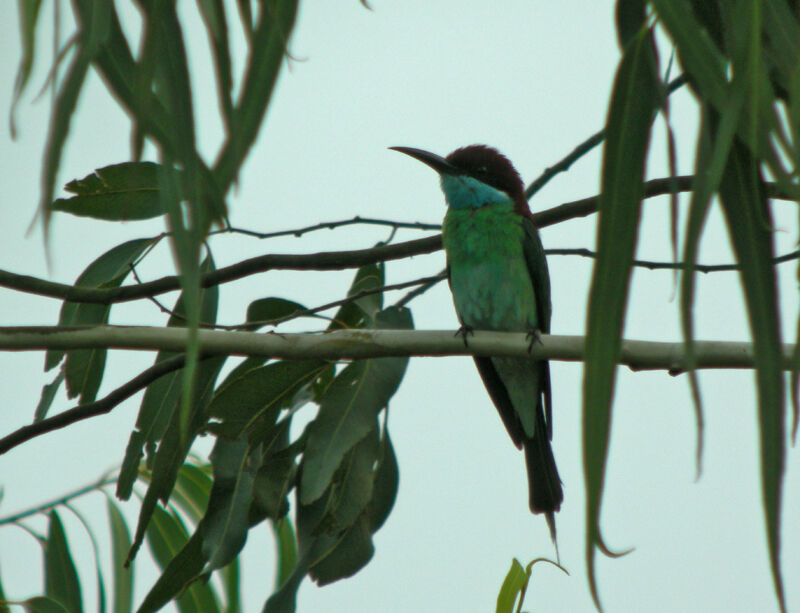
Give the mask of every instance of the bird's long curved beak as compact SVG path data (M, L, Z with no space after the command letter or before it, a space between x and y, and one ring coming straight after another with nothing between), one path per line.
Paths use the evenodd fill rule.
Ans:
M453 165L444 158L438 155L421 149L401 146L389 147L388 148L408 155L422 162L441 174L458 175L464 172Z

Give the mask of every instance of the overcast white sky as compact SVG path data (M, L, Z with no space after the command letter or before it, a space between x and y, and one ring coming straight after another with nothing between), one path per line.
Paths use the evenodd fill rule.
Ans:
M294 59L281 76L265 126L230 201L233 225L268 232L359 215L439 223L445 207L433 172L386 147L406 144L442 153L479 141L505 151L527 182L603 125L612 78L619 58L611 3L586 0L475 3L372 0L370 12L354 0L303 3L290 48ZM702 373L707 426L703 477L694 482L695 425L686 378L624 370L619 373L602 526L610 547L636 550L619 560L598 558L599 591L608 612L775 610L761 511L753 372L744 371ZM413 359L391 409L391 429L401 469L400 491L391 517L375 539L375 558L356 577L322 588L306 582L299 592L299 611L489 611L513 556L524 562L553 554L544 520L528 512L523 456L511 445L469 357ZM0 268L71 283L92 259L120 241L160 233L160 222L101 223L55 215L52 231L52 269L47 269L40 230L25 235L38 202L39 169L48 116L48 99L30 104L48 69L50 10L46 2L38 63L17 117L20 137L12 143L6 120L19 51L17 22L9 16L0 25L0 228ZM120 462L138 407L139 395L108 415L38 439L0 458L3 516L87 483ZM545 565L535 568L526 609L538 611L590 611L584 559L584 503L580 423L582 366L554 362L554 447L567 497L558 518L561 561L571 576ZM82 97L59 177L60 184L105 165L129 159L128 122L93 75ZM346 273L267 273L223 287L220 322L239 323L250 300L276 294L312 306L343 296L352 274ZM652 340L680 340L672 273L636 270L625 337ZM261 253L365 248L388 235L384 229L349 228L266 242L236 236L214 240L214 254L220 266ZM749 336L736 274L720 273L699 278L696 328L699 339L747 340ZM41 353L0 354L0 435L31 421L43 382ZM204 32L190 2L180 2L190 40L199 137L205 155L212 160L222 138ZM551 256L554 334L583 334L591 260ZM18 528L0 528L0 576L9 597L22 598L41 593L40 549ZM784 501L783 564L789 606L800 604L800 540L792 522L800 503L796 451L790 449ZM252 533L244 557L245 610L258 611L271 590L274 575L270 531L266 525ZM531 203L535 211L598 192L600 156L597 151L551 182ZM53 300L0 290L0 325L55 324L60 304ZM638 258L669 261L667 200L646 202ZM417 328L455 328L457 324L447 287L443 283L411 304ZM690 95L675 95L672 110L679 146L679 172L691 173L696 115ZM595 222L593 217L544 229L544 247L593 247ZM94 601L91 550L81 525L65 514L89 609ZM437 273L445 265L442 252L387 265L389 283ZM700 258L705 263L732 262L726 233L716 210L710 219ZM151 354L116 354L110 358L103 388L106 392L152 362ZM774 206L778 253L794 250L798 232L795 205L778 201ZM794 265L780 268L785 337L793 339L798 308ZM112 322L163 325L164 317L148 303L114 306ZM657 121L649 176L666 175L663 123ZM106 516L102 496L95 494L77 504L103 527ZM171 262L165 249L141 269L144 278L160 277ZM142 550L138 581L139 600L155 579ZM136 32L136 13L127 13L125 26ZM420 237L422 233L399 232L398 240ZM72 407L62 396L55 406Z

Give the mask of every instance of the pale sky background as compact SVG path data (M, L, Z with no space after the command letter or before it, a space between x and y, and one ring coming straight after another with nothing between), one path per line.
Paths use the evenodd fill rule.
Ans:
M372 0L369 12L355 0L303 2L290 48L293 59L282 73L264 127L229 202L233 225L270 232L359 215L439 223L445 211L434 172L386 147L406 144L444 154L461 145L487 142L509 155L527 183L603 125L618 54L611 3L591 0L473 2ZM607 612L776 610L766 550L758 468L755 397L752 371L702 372L706 430L703 476L695 483L695 424L686 378L620 369L602 519L606 541L612 548L636 550L615 561L598 554L597 569L601 596ZM320 589L307 580L299 591L298 611L493 611L498 590L514 556L523 562L554 554L543 518L528 513L524 458L512 445L468 357L413 359L391 407L390 424L402 475L398 497L390 518L376 537L374 559L357 576ZM0 27L0 190L0 268L71 283L94 258L122 240L155 235L164 228L159 221L110 224L56 214L52 225L52 269L47 268L40 229L25 235L38 202L40 164L50 105L46 97L31 104L50 64L51 3L45 3L38 61L17 118L20 136L12 143L6 121L19 53L18 27L11 5ZM1 457L2 517L84 485L120 463L141 395L111 413L35 440ZM581 364L553 362L554 448L567 498L557 518L561 559L570 576L548 565L536 566L525 608L537 611L592 611L584 563L584 489L581 456ZM82 95L59 176L59 185L105 165L129 159L129 123L94 74ZM275 294L312 306L343 296L354 271L338 273L266 273L222 287L220 322L239 323L250 300ZM677 341L681 336L672 273L639 270L635 273L625 338ZM220 267L257 254L362 248L388 236L381 228L347 228L310 234L303 238L262 241L236 236L214 239L214 254ZM749 340L737 274L718 273L699 277L696 328L700 339ZM42 385L54 376L42 374L42 353L0 353L0 435L31 421ZM191 50L198 133L203 153L212 160L222 138L205 35L192 2L179 2ZM553 288L553 333L584 334L591 261L580 257L549 257ZM0 528L0 574L8 597L23 598L42 593L40 547L20 529ZM800 606L800 540L793 521L800 504L797 452L789 450L783 507L783 570L790 609ZM266 523L251 533L244 555L243 596L247 612L259 611L275 582L271 533ZM535 211L598 192L600 156L596 151L551 182L531 203ZM60 302L0 289L1 325L56 323ZM667 198L645 202L638 258L669 261ZM445 283L411 303L417 329L455 329L458 325ZM681 173L691 173L697 111L688 91L671 98ZM89 611L95 604L94 570L89 540L74 516L63 512ZM595 217L543 229L544 247L594 247ZM111 354L101 396L153 362L152 353ZM718 209L711 215L700 254L704 264L733 261ZM437 273L445 265L442 252L387 265L388 283ZM793 340L798 311L796 267L788 263L780 268L785 339ZM794 250L798 234L796 204L774 203L778 254ZM151 304L115 305L111 322L163 325L165 318ZM98 529L104 561L109 555L103 496L94 494L76 502ZM648 176L666 176L664 122L657 120ZM156 579L144 547L137 568L137 604ZM162 276L172 265L164 248L139 271L145 280ZM125 28L137 32L137 14L126 10ZM422 237L424 233L405 231L396 240ZM137 504L124 507L133 526ZM53 410L74 406L61 396ZM233 1L228 22L239 27ZM30 524L44 531L44 519Z

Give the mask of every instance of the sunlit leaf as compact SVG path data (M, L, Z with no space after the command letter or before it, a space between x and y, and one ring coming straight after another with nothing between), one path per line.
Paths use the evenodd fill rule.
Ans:
M513 613L514 605L518 598L523 587L527 581L527 576L525 570L515 557L504 580L497 598L496 613Z

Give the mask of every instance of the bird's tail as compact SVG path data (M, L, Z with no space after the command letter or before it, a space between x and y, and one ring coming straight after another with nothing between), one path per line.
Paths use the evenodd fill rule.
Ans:
M556 534L554 513L559 510L563 499L563 491L555 460L550 443L546 433L543 414L540 413L536 426L534 437L525 441L524 444L529 485L529 505L532 513L545 513L552 539L556 542Z

